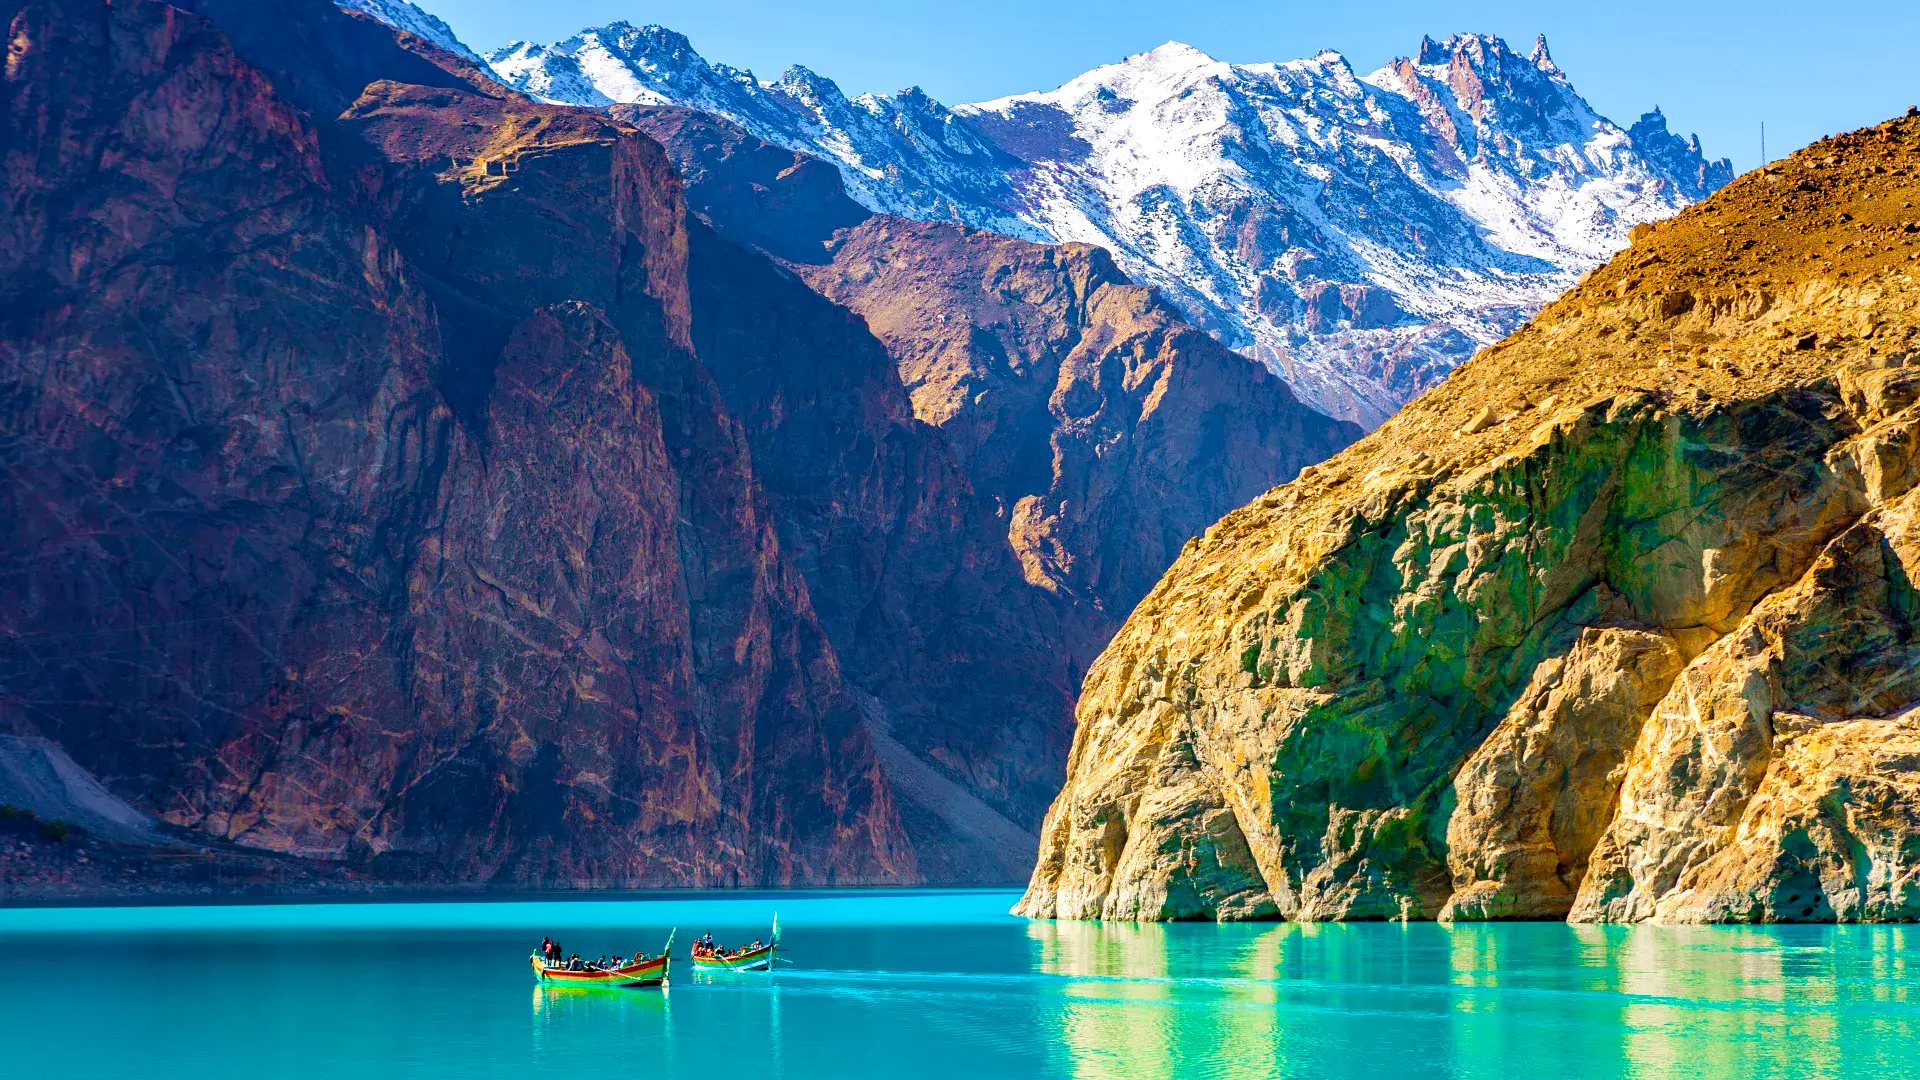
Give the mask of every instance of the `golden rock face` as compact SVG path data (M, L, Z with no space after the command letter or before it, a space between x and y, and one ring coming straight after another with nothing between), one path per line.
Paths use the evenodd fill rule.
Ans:
M1920 767L1911 705L1920 698L1920 526L1920 209L1920 119L1909 118L1821 143L1636 236L1635 246L1349 450L1228 516L1191 544L1087 675L1067 784L1044 824L1042 856L1019 912L1056 918L1527 918L1707 920L1888 919L1920 917Z

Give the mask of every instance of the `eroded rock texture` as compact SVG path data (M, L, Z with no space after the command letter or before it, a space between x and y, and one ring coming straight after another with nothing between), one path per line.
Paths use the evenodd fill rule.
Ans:
M536 884L702 885L919 880L921 875L867 723L780 528L745 429L695 346L687 213L673 168L654 143L600 113L540 106L397 46L390 30L319 1L34 0L7 6L5 233L0 236L0 429L4 720L10 729L55 739L114 791L180 827L273 850L348 861L392 874Z
M1920 820L1912 711L1920 696L1915 481L1920 474L1920 219L1920 118L1828 140L1736 183L1668 224L1638 229L1634 247L1363 441L1223 520L1183 554L1088 673L1067 786L1047 816L1041 859L1019 911L1033 916L1242 918L1272 912L1291 919L1569 917L1582 920L1906 919L1920 914L1913 869Z

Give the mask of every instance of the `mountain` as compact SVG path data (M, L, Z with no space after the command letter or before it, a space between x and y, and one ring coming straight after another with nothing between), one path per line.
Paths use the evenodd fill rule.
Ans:
M1300 404L1262 368L1224 349L1090 248L1041 246L960 227L876 215L848 197L838 170L701 112L555 106L512 91L433 38L318 0L15 0L5 94L8 221L0 243L0 731L28 762L61 761L62 790L127 808L163 846L115 864L163 892L208 878L165 870L180 843L253 880L365 890L409 881L545 887L1010 882L1026 874L1066 763L1078 677L1181 545L1222 513L1360 434ZM890 317L879 259L938 270L911 293L943 329ZM49 814L64 806L37 782L7 784ZM951 358L974 366L945 383L919 376Z
M1668 222L1635 230L1632 247L1354 446L1223 519L1185 552L1087 674L1068 784L1046 819L1041 860L1018 911L1058 918L1570 918L1577 921L1880 921L1920 917L1920 591L1920 109L1904 119L1826 140L1734 183Z
M1657 110L1626 131L1592 111L1540 43L1524 58L1492 36L1458 35L1361 77L1336 52L1282 64L1230 65L1174 43L1077 77L1059 89L948 109L918 90L846 98L831 81L798 67L772 82L702 59L679 33L617 22L548 46L521 42L487 56L494 72L515 88L565 103L678 105L727 117L761 139L837 163L851 195L873 211L926 220L958 222L1018 239L1103 246L1127 276L1160 289L1194 323L1283 376L1303 400L1327 413L1374 426L1481 346L1493 342L1622 245L1634 224L1666 217L1730 179L1730 165L1702 159L1697 144L1670 134Z
M1039 245L957 225L871 214L848 196L832 166L759 140L719 116L670 107L621 105L611 111L660 141L687 181L688 201L721 233L776 257L824 297L860 316L893 356L918 418L940 429L1019 560L1027 581L1069 602L1070 656L1081 671L1187 542L1225 512L1351 442L1361 431L1306 408L1270 373L1193 328L1154 291L1128 282L1103 250L1085 245Z
M22 0L4 9L15 38L6 84L9 222L0 242L0 449L10 481L0 493L0 726L61 748L104 789L192 842L230 842L398 878L544 886L820 884L1014 879L1031 862L1034 827L1063 768L1073 690L1056 597L1032 585L937 430L917 420L891 357L858 319L689 215L679 177L657 144L602 111L539 104L502 88L454 55L318 0Z
M765 141L839 164L849 194L874 211L900 216L962 222L1008 235L1037 239L1048 238L1008 208L1017 198L1010 172L1021 163L976 133L945 108L916 89L889 96L846 97L833 82L802 67L791 68L777 81L762 84L752 73L704 61L683 35L664 28L616 22L546 46L521 41L487 54L488 65L507 85L545 99L590 107L622 103L678 106L724 117Z

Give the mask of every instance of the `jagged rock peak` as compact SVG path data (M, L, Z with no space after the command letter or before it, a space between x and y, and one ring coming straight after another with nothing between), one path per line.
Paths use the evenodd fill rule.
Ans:
M1660 165L1669 177L1691 198L1702 198L1724 186L1733 179L1732 162L1727 159L1709 160L1705 158L1697 133L1684 138L1669 131L1666 118L1658 105L1644 114L1629 128L1629 135L1638 150Z
M1544 33L1537 36L1529 58L1536 67L1551 74L1563 74L1553 60Z
M1449 36L1444 42L1435 43L1431 37L1423 37L1414 61L1419 67L1432 69L1461 68L1489 78L1513 78L1532 69L1564 83L1564 72L1555 65L1547 51L1544 36L1538 37L1530 56L1524 58L1499 36L1490 34L1463 33Z

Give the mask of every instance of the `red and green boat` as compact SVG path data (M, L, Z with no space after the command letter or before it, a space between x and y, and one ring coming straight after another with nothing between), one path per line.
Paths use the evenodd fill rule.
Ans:
M661 954L650 959L638 959L619 967L571 970L562 965L546 963L537 953L530 957L535 977L540 983L561 986L607 987L664 986L668 984L672 938L672 934Z
M723 949L703 953L697 946L690 958L696 972L735 971L746 972L771 970L776 961L781 937L777 914L774 919L769 943L755 948L746 948L730 952Z

